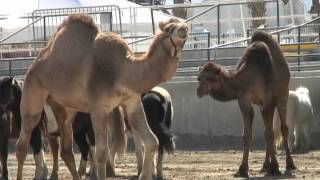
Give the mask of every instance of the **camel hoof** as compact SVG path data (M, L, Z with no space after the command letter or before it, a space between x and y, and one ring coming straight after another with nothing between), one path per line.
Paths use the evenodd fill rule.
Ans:
M43 177L38 178L40 177L34 177L33 180L47 180L47 178Z
M155 176L157 177L153 179L160 180L164 180L166 179L161 176Z
M148 180L151 179L144 176L140 176L139 175L138 180ZM151 180L157 180L156 176L154 175L152 175Z
M293 162L288 162L290 163L287 163L286 169L287 171L290 170L296 170L297 168L294 164Z
M268 175L271 176L277 176L281 175L281 172L277 169L272 169L268 171Z
M91 180L97 180L98 178L96 172L95 174L93 170L92 173L91 171L88 175L87 173L86 176L87 177ZM86 179L88 178L84 178Z
M286 170L284 174L290 176L292 176L294 171L295 170Z
M240 177L249 178L248 169L249 168L245 168L242 164L239 168L238 172L235 174L234 173L234 177Z
M46 166L45 166L43 167L42 168L42 175L38 175L41 177L34 177L33 180L47 180L48 172L48 170Z
M81 170L79 167L78 173L80 177L84 175L86 175L86 169L85 168L81 168Z
M0 176L0 180L6 180L10 179L6 176L2 176L1 178Z
M267 159L263 164L263 166L260 171L260 173L265 173L269 171L270 167L270 163Z
M234 177L238 178L237 177L249 178L249 176L248 172L244 172L238 171L238 172L234 174Z
M59 179L58 174L51 174L50 179L51 180L58 180Z
M268 168L263 167L260 169L260 173L264 173L268 172Z
M113 167L112 167L108 162L106 168L106 173L107 177L115 177L115 172Z

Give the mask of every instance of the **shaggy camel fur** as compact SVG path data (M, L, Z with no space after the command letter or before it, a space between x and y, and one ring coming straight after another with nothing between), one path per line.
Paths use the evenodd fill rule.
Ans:
M311 144L310 133L310 129L312 125L313 115L313 110L309 94L308 88L300 86L294 91L289 90L289 94L287 106L287 123L289 130L288 139L289 147L291 152L295 150L303 152L307 152L309 149ZM273 127L275 136L276 146L279 147L282 142L282 137L280 131L280 121L278 112L274 113L274 118Z
M122 106L134 133L138 134L144 144L144 161L139 180L150 180L155 173L154 163L155 151L158 146L158 141L147 124L145 115L141 101L141 94L149 90L158 84L172 78L176 71L181 52L187 37L188 28L186 23L174 18L159 23L159 31L151 44L148 53L138 58L134 56L127 43L119 36L113 33L105 33L99 32L91 17L84 15L72 15L59 26L57 31L30 67L27 73L21 102L22 126L17 146L18 171L17 176L18 180L22 179L23 164L27 154L27 146L32 130L37 123L46 100L50 106L54 102L65 109L65 116L59 119L65 119L63 123L58 123L61 134L61 156L75 180L81 179L76 169L72 146L72 122L77 111L90 112L92 119L93 128L95 133L98 179L106 179L106 160L110 157L110 153L107 141L107 122L110 118L109 114L116 106Z
M286 107L288 96L288 87L290 76L289 68L286 60L282 53L278 44L271 36L263 32L258 31L252 36L251 43L245 51L236 70L232 71L228 71L223 67L214 63L208 63L202 69L198 78L199 84L197 91L198 98L207 94L220 101L228 101L237 99L243 116L244 123L243 136L244 146L243 159L238 171L235 176L248 177L248 159L252 136L252 131L253 111L252 104L256 104L260 106L265 128L266 148L266 158L264 163L263 170L267 170L269 174L276 175L280 174L279 167L275 154L275 150L273 128L273 116L275 108L279 110L281 121L281 128L285 143L287 170L291 170L296 169L291 156L287 141L288 132L288 128L286 124Z

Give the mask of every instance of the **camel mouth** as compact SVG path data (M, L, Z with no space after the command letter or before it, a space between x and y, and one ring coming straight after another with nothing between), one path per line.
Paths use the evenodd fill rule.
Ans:
M186 40L188 36L188 28L186 27L183 27L179 28L177 32L178 32L179 39L180 38L184 40Z
M220 86L220 83L218 82L212 82L208 83L208 92L211 92L219 90Z
M205 92L200 88L198 88L197 91L197 96L200 98L204 97L203 96L208 94L208 92L209 91Z

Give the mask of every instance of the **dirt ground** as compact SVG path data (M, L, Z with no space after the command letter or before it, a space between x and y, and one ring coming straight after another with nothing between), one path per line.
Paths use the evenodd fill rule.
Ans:
M209 180L224 179L232 179L234 174L237 170L241 160L242 154L242 150L225 150L203 151L183 151L179 150L173 155L169 156L165 156L164 167L164 175L166 179L187 180L193 180L197 179L204 180L211 179ZM259 172L264 159L264 151L258 150L251 153L249 162L251 179L320 179L320 150L312 151L306 154L294 154L293 156L297 166L299 168L292 176L286 175L280 176L276 178L269 177ZM108 179L120 180L129 179L136 179L136 166L134 153L127 153L122 158L117 160L116 171L117 177ZM35 168L33 159L31 154L27 156L24 171L24 179L32 179ZM17 162L14 153L10 153L8 163L10 176L12 180L16 176ZM67 180L72 179L63 161L60 158L60 170L59 175L60 179ZM281 151L278 156L278 159L280 163L280 170L284 173L285 163L285 156ZM46 159L50 171L52 166L52 159L50 154L46 154ZM77 163L79 163L80 154L76 154Z

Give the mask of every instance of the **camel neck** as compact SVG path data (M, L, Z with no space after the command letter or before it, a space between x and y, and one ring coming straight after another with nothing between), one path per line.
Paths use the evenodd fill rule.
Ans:
M211 95L214 98L220 101L229 101L238 99L238 95L240 92L240 86L242 86L238 83L237 74L235 71L225 71L220 75L222 75L221 88L221 90Z
M167 54L162 46L157 46L157 49L153 51L153 54L148 54L141 57L140 59L128 61L126 69L130 69L130 73L127 74L126 78L130 80L128 86L128 88L134 91L139 93L143 93L149 90L154 87L160 83L170 80L173 76L175 74L178 62L178 58Z

